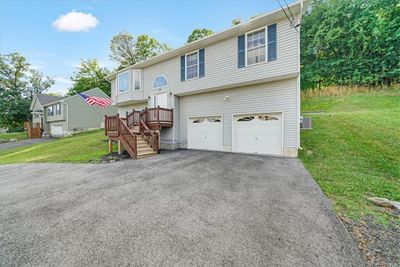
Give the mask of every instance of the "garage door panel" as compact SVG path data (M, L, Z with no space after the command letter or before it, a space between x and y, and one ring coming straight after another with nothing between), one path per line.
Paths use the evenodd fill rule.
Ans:
M194 149L215 150L222 150L222 121L221 117L204 117L200 118L189 118L188 135L188 148Z
M62 126L60 126L52 125L51 128L51 135L54 136L62 136L63 134L63 130Z
M240 116L235 116L234 119L233 131L234 141L234 152L255 153L259 153L277 155L282 155L282 115L275 113L273 114L250 115Z

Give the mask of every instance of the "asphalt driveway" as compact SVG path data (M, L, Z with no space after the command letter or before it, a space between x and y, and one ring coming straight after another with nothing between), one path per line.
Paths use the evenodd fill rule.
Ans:
M128 160L109 164L29 164L0 166L0 265L68 265L85 266L89 265L198 266L363 266L360 255L353 240L333 214L329 203L298 159L293 159L211 152L189 151L184 150L161 154L157 156L137 161Z
M47 137L45 138L29 139L21 140L10 142L0 143L0 150L6 149L10 149L19 147L26 146L33 144L42 143L52 141L57 139L55 138L51 138Z

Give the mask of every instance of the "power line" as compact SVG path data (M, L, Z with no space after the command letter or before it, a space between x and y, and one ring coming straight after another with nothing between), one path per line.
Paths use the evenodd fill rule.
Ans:
M277 0L277 1L285 15L289 21L291 25L296 31L296 32L300 33L299 32L297 29L297 27L300 25L298 24L297 26L293 24L295 23L292 21L283 7L280 1L281 0ZM290 9L289 10L290 12Z
M293 22L295 19L293 14L286 0L284 0L285 4L286 4L287 8L289 11L291 15L292 19Z

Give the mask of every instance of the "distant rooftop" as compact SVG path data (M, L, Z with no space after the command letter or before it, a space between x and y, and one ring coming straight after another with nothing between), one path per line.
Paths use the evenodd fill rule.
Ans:
M51 95L43 94L36 94L37 98L41 105L45 105L45 104L60 100L64 98L65 97Z

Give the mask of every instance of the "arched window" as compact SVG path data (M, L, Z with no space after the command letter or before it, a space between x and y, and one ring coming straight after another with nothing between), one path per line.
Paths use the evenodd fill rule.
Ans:
M156 77L153 82L153 89L158 89L162 87L164 87L168 85L168 82L165 76L161 75L160 75Z

